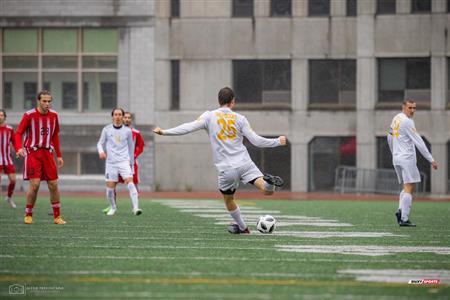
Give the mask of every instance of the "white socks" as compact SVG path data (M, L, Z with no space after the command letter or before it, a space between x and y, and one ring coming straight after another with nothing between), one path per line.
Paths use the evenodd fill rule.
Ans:
M108 201L109 201L111 208L116 209L115 193L115 190L116 189L107 187L106 190L106 196Z
M398 209L402 209L401 208L402 199L404 192L403 188L399 196L399 205Z
M135 183L129 182L131 183L128 183L127 187L129 191L130 196L132 203L133 211L138 209L139 208L139 204L138 193L136 188L134 184Z
M401 212L401 220L404 221L408 221L409 219L409 215L411 210L412 202L412 195L408 193L403 192L403 194L401 197L401 202L400 206Z
M247 228L246 224L241 215L239 206L233 211L231 211L229 212L232 217L242 231L246 229Z

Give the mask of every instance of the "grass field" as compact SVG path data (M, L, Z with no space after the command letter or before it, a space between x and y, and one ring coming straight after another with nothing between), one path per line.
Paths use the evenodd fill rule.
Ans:
M103 198L70 198L64 197L61 210L68 223L63 226L53 225L48 199L40 198L35 208L33 225L22 225L24 198L17 198L20 209L12 210L2 201L0 208L0 298L35 298L88 299L101 298L116 299L135 298L158 299L409 299L448 299L450 292L450 203L415 202L411 219L419 225L415 228L399 228L393 219L397 203L386 201L254 201L250 200L240 201L241 209L253 230L251 235L237 236L225 232L228 221L222 201L204 200L141 200L144 214L138 217L131 215L129 199L121 196L118 213L110 218L100 212L107 204ZM254 226L255 218L268 212L278 219L279 226L273 235L264 235L257 233ZM409 280L438 279L442 282L437 285L408 285ZM14 283L17 293L23 285L25 295L11 295L9 289Z

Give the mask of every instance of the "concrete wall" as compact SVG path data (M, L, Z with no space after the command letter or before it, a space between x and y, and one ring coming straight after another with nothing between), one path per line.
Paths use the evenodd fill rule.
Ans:
M381 110L376 109L378 84L377 57L431 57L432 66L431 109L418 111L415 119L418 130L431 142L434 156L441 166L438 172L432 172L432 194L443 194L447 192L447 169L446 144L450 139L450 113L448 109L447 86L447 58L450 54L450 41L446 37L446 32L450 26L450 15L446 13L445 1L433 0L433 14L410 14L411 1L397 1L397 15L376 15L376 2L371 0L358 0L358 17L345 17L345 1L331 1L331 17L307 17L307 1L293 1L293 16L289 18L270 18L270 0L254 1L254 18L231 18L231 0L215 1L215 8L201 1L190 2L186 1L182 3L180 18L169 18L170 8L168 3L157 3L156 8L156 69L162 78L155 88L158 101L156 105L156 123L162 127L169 127L194 119L205 110L216 108L216 93L220 87L232 84L232 59L292 59L292 99L290 111L239 111L248 116L256 132L262 135L287 134L292 144L292 191L306 191L308 187L308 144L314 136L357 136L357 167L376 168L376 136L384 136L391 119L401 109ZM156 137L156 149L157 163L157 182L162 189L184 189L188 186L194 189L216 189L216 178L207 138L204 133L197 133L186 137ZM349 58L357 60L357 100L355 110L335 111L308 110L308 59L336 59ZM170 77L170 59L180 60L180 111L169 111L170 97L170 84L165 83ZM174 152L182 151L186 161L173 161ZM177 170L176 175L169 171L160 171L163 166L167 169ZM193 182L188 178L196 175L202 178Z

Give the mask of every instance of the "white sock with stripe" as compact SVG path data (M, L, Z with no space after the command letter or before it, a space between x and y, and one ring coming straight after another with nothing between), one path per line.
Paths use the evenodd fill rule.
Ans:
M106 190L106 196L108 201L109 201L111 208L116 209L115 193L115 190L116 189L107 187Z
M403 193L402 199L401 202L401 220L404 221L408 221L409 219L409 215L411 210L412 202L412 195L408 193Z
M240 209L238 205L237 208L233 211L231 211L229 212L231 216L238 225L241 230L245 230L247 227L247 226L241 215Z
M138 193L136 188L133 182L129 182L131 183L128 183L127 187L129 191L130 196L132 203L133 210L135 210L139 208L139 204Z
M402 209L401 208L402 199L404 192L403 188L399 196L399 205L398 209Z

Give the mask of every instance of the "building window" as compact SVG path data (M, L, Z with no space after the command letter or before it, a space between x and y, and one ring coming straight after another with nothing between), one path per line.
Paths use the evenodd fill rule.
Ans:
M357 0L347 0L346 5L346 15L350 17L356 16L357 14Z
M253 0L233 0L233 7L232 16L235 17L252 17L253 15Z
M288 17L292 15L292 5L291 0L271 0L271 16L274 17Z
M88 28L84 29L66 28L49 28L27 29L7 28L0 31L0 37L3 42L3 46L0 50L0 57L3 63L3 86L10 85L9 91L4 89L0 102L14 111L20 111L34 107L36 94L42 88L49 89L55 100L52 105L55 110L72 111L102 111L117 106L117 70L118 30L110 28ZM82 83L87 81L87 85Z
M447 0L447 12L450 12L450 0Z
M431 0L411 0L411 13L427 13L431 12Z
M377 14L395 14L396 12L396 0L377 0Z
M329 16L330 14L330 0L309 0L308 3L308 15L311 16Z
M180 79L179 64L179 60L172 60L171 63L171 101L170 110L179 110L180 108Z
M333 191L335 184L335 171L337 167L342 165L349 166L356 166L356 137L315 137L309 144L309 191Z
M322 104L337 104L345 106L347 105L352 107L355 106L356 100L356 60L309 60L309 83L310 107L314 107L317 103L321 108Z
M3 103L3 107L6 109L11 109L12 107L12 82L4 82L3 86L4 92Z
M80 153L80 161L81 169L80 171L81 175L103 174L104 172L104 162L99 159L98 154L99 153Z
M171 0L171 17L175 18L179 18L180 16L180 0Z
M247 105L251 105L259 107L264 106L276 108L290 107L291 101L291 64L290 60L233 60L233 85L236 95L238 106Z
M377 137L377 168L386 169L390 169L394 170L392 162L392 154L388 145L386 136L381 137ZM431 188L431 169L430 164L417 150L416 152L417 160L417 164L419 171L425 173L426 177L426 191L429 192ZM430 143L423 137L422 137L428 149L431 150Z
M260 148L253 145L245 138L244 143L249 153L252 160L263 173L267 173L279 176L283 179L285 183L283 187L284 190L289 190L291 187L291 146L288 140L285 147L265 148ZM276 138L279 136L273 137L266 137L269 138Z
M378 99L378 103L393 103L397 104L402 102L406 98L412 98L419 104L429 105L431 96L430 87L430 78L431 74L430 63L430 58L387 58L385 59L378 59L378 82L379 86Z

